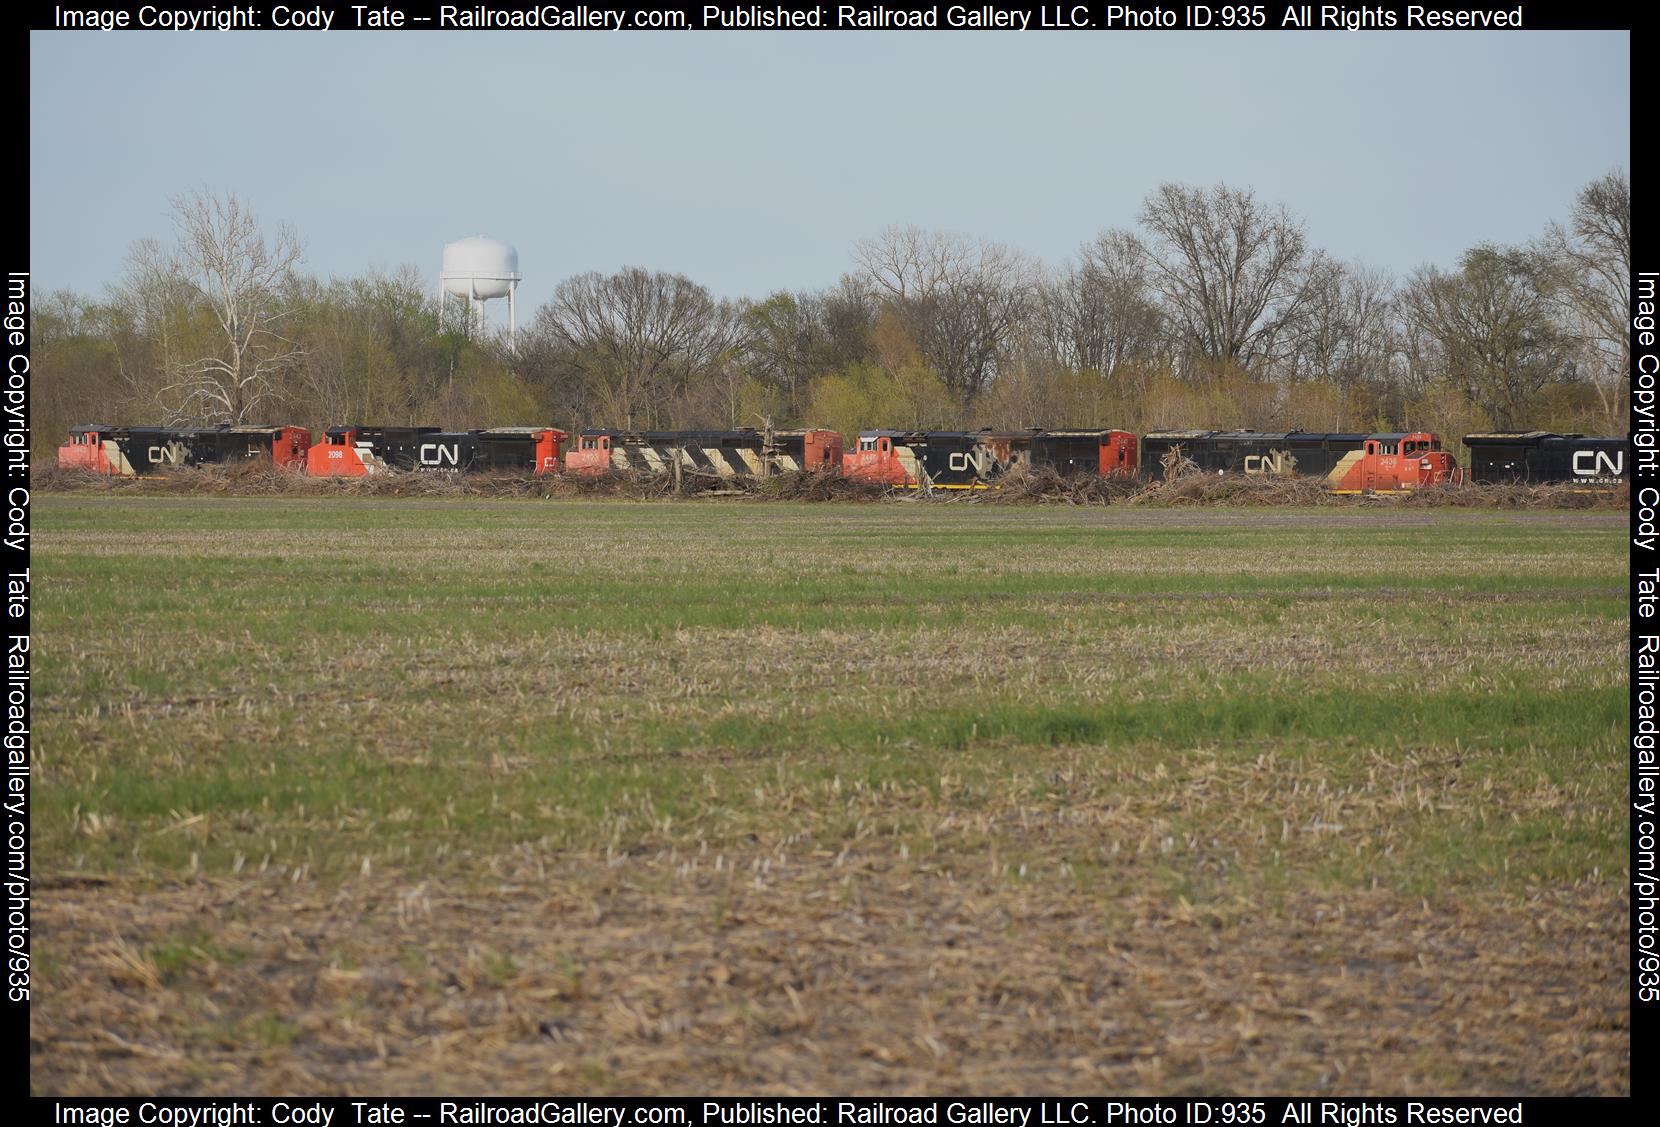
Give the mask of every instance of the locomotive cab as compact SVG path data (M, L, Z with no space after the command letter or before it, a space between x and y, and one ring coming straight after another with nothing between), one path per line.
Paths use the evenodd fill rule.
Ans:
M612 463L612 434L588 432L579 435L575 447L565 453L565 468L567 473L589 476L597 476L610 470Z
M1428 431L1369 435L1361 450L1343 459L1329 479L1333 493L1405 492L1452 482L1456 473L1456 463L1452 456L1442 449L1438 436Z
M911 466L915 468L916 458L909 448L896 445L897 432L883 431L865 431L858 436L856 448L843 454L843 466L846 476L860 481L893 486L904 486L915 483L917 479L901 460L901 450L908 456Z
M111 476L132 476L135 471L113 439L113 428L95 425L73 427L68 441L58 447L58 463L59 467L80 469Z
M373 474L385 468L383 462L373 454L371 443L359 440L359 428L354 426L327 427L322 441L311 446L307 452L305 465L308 476L329 476L358 477Z

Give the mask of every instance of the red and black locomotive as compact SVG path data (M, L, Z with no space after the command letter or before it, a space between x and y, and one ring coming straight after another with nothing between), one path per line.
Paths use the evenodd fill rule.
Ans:
M1151 481L1163 478L1165 459L1174 453L1194 463L1202 472L1294 475L1320 478L1333 493L1402 492L1455 481L1457 467L1452 455L1442 449L1438 436L1430 432L1358 433L1319 432L1191 431L1157 431L1143 437L1144 465Z
M291 426L228 426L180 428L139 426L128 427L91 424L72 428L69 441L59 447L58 465L116 476L140 476L170 467L209 465L267 458L279 466L304 467L311 442L310 429Z
M380 427L347 426L327 428L322 441L311 447L306 462L306 472L314 476L363 476L389 470L424 472L472 472L496 470L543 474L560 472L561 447L568 433L549 427L506 427L445 433L434 427Z
M1130 479L1138 475L1137 436L1120 430L1048 430L1036 428L1020 431L918 431L872 430L861 432L856 449L845 455L844 471L854 479L902 487L928 486L949 489L983 488L1017 468L1053 470L1065 476L1090 475Z

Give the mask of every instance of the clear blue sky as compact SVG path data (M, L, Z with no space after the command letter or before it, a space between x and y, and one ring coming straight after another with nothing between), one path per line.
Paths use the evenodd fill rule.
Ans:
M307 269L327 277L412 262L435 280L443 243L474 233L506 239L521 252L521 320L567 275L634 264L685 273L726 297L832 284L849 266L852 243L897 222L1002 240L1055 264L1104 227L1133 225L1142 198L1163 180L1247 186L1303 216L1312 240L1336 255L1405 273L1423 262L1449 263L1475 241L1524 241L1567 213L1577 188L1614 167L1630 167L1630 35L1599 32L1309 34L1055 33L294 33L194 34L41 32L30 36L30 230L35 287L102 293L139 237L170 238L168 195L204 185L241 194L266 221L291 221L307 242Z

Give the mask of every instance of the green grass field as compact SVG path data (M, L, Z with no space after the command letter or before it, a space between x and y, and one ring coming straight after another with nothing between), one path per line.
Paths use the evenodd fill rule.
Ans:
M1629 1091L1625 865L1625 514L1411 510L1146 510L987 506L183 498L45 495L34 509L37 947L33 1075L36 1092L1364 1092L1619 1093Z

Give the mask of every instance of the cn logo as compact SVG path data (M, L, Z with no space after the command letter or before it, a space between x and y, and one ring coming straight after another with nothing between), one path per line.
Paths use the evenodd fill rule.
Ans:
M459 455L459 449L457 445L429 443L421 446L419 450L419 457L421 464L433 466L449 465L458 467Z
M1296 460L1286 451L1272 451L1265 455L1247 455L1244 459L1244 472L1248 474L1283 474L1291 472Z
M1618 477L1623 475L1623 459L1624 451L1617 451L1612 454L1602 451L1581 450L1573 453L1573 471L1576 477L1594 477L1603 476Z
M152 464L170 464L181 465L183 461L183 448L177 444L171 444L166 446L150 446L147 450L148 461Z
M953 471L980 474L984 473L990 460L989 452L982 451L977 453L959 452L953 452L949 454L948 461L949 468Z

